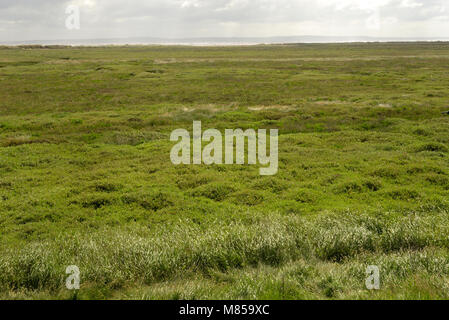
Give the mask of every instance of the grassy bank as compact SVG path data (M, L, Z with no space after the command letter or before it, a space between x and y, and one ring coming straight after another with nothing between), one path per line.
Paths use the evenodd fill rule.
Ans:
M155 46L88 48L37 47L0 48L0 296L6 298L74 298L74 293L65 290L65 267L76 264L81 268L82 286L75 298L227 298L231 299L422 298L447 298L448 259L449 125L448 79L449 43L355 44L192 48ZM279 128L279 174L261 178L258 166L174 166L170 161L170 131L179 128L191 129L193 120L201 120L204 128ZM372 293L365 289L365 268L374 264L381 268L382 290Z

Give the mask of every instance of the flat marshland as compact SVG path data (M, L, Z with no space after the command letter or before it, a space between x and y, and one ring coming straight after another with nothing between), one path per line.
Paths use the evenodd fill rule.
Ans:
M283 45L236 47L129 46L125 47L49 47L29 46L0 48L0 298L158 299L449 299L449 116L443 113L449 110L449 43L375 43L371 44ZM279 129L279 173L274 176L259 176L259 165L172 165L170 133L177 128L192 130L192 122L198 120L208 129ZM77 293L65 289L66 266L77 265L81 272L81 288ZM376 265L381 271L381 291L368 291L365 286L366 267Z

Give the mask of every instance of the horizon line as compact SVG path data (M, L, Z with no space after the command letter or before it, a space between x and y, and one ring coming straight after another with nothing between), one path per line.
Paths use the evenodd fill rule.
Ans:
M302 43L306 44L321 43L342 43L391 42L444 42L449 41L449 37L388 37L366 36L343 36L304 35L300 36L289 36L243 37L152 37L148 36L136 37L120 37L114 38L110 37L102 38L84 38L62 39L41 39L6 41L0 39L0 45L10 45L14 46L27 45L100 45L176 45L221 45L252 45L275 44L289 44Z

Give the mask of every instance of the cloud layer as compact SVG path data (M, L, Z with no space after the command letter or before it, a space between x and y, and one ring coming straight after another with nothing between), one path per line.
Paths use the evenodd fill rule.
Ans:
M138 37L182 38L187 37L258 37L307 35L340 36L413 37L449 37L449 0L307 0L123 0L0 0L0 41L13 41L34 40ZM80 9L81 30L68 30L64 24L67 18L66 9L68 5L77 5Z

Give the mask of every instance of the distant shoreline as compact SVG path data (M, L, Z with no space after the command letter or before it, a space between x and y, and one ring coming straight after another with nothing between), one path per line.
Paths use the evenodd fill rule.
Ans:
M420 42L424 43L443 42L449 42L449 38L392 38L360 37L338 37L316 36L293 36L291 37L269 37L259 38L255 37L241 38L184 38L174 39L152 38L139 38L83 39L68 39L46 40L0 41L0 46L18 46L31 45L52 46L56 45L61 46L93 46L97 47L102 46L150 46L154 45L171 46L196 46L200 47L211 46L244 46L267 45L309 44L333 44L356 43L415 43Z
M4 44L0 43L0 48L44 48L70 47L74 48L81 47L89 48L108 47L149 47L153 46L168 47L172 46L187 47L235 47L258 46L307 45L326 45L339 44L343 45L358 44L424 44L449 43L449 40L443 41L424 41L391 41L379 42L381 41L363 42L358 41L350 42L316 42L276 43L238 43L234 44L228 43L194 43L196 44L188 43L126 43L122 44L118 43L102 44L77 44L79 43L67 44L58 43L52 44L30 43L22 44Z

